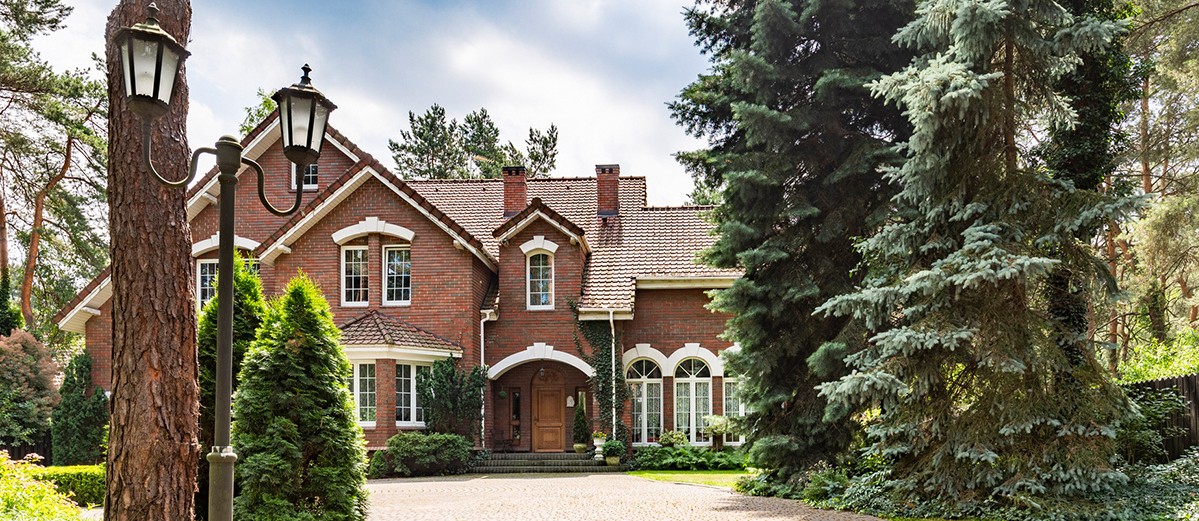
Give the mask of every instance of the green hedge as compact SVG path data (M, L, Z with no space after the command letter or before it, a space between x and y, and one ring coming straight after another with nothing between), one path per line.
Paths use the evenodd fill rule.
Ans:
M743 470L746 466L746 457L739 449L727 449L718 451L688 446L677 446L673 447L646 447L635 450L633 467L642 470Z
M0 450L0 519L7 520L36 521L72 521L81 520L79 508L52 485L37 478L34 473L42 469L28 460L10 460L7 452Z
M372 478L395 476L421 476L455 474L464 473L468 468L471 457L472 445L465 437L456 434L409 432L401 432L388 440L386 449L378 452L372 457L369 473Z
M105 476L104 465L82 465L78 466L54 466L37 469L34 474L38 479L52 483L59 492L69 496L80 506L94 506L103 504L105 492Z

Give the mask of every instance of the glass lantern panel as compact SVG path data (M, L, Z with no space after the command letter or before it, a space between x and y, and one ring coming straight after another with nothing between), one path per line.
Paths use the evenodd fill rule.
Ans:
M315 117L313 121L313 136L310 148L319 155L326 126L329 110L323 104L317 103L316 108Z
M145 40L134 38L130 41L134 47L133 52L134 68L134 94L149 96L153 96L153 92L159 47L159 42L151 40Z
M174 52L167 46L163 46L162 53L162 62L161 73L159 79L159 90L158 99L164 103L170 103L178 67L179 63L179 55Z
M290 96L284 95L278 105L277 110L279 114L280 122L280 128L282 136L282 145L285 149L293 144L290 132L291 126L291 113L287 104L290 103Z
M120 55L123 73L123 81L125 88L125 95L130 97L133 93L133 80L130 71L133 59L129 52L132 45L132 39L126 39L120 49Z
M312 108L313 100L310 98L298 96L289 97L291 116L289 123L293 141L289 146L299 146L308 147L309 135L310 130L309 123L310 112Z

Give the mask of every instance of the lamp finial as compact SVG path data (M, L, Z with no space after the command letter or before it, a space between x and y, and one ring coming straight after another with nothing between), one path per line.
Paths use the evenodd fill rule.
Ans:
M307 85L311 84L311 80L309 74L312 69L308 64L304 64L302 68L303 73L304 73L301 79L301 85Z
M158 25L159 22L157 17L160 11L155 2L151 2L147 7L148 16L147 17L147 24L151 24Z

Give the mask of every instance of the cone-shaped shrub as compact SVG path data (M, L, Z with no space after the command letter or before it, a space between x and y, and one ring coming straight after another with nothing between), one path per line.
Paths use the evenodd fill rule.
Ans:
M85 352L72 358L67 367L60 390L61 402L52 414L52 423L51 427L53 464L57 466L88 465L104 462L103 446L108 417L107 399L103 389L93 384L91 376L92 360L89 354Z
M312 280L302 273L290 282L283 296L269 306L256 339L243 361L234 409L235 418L232 443L239 456L236 473L239 490L235 503L235 518L263 520L365 520L368 497L365 490L366 462L362 431L354 421L351 398L347 385L352 369L339 344L339 332L333 322L329 306Z

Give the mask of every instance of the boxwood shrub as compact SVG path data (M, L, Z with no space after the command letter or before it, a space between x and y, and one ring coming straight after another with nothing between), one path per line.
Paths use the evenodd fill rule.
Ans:
M103 503L105 492L105 474L104 465L57 466L38 468L33 471L34 476L40 480L52 483L59 492L69 496L80 506L95 506Z
M684 445L671 447L646 447L635 450L633 467L642 470L743 470L746 465L746 458L740 450L731 448L720 451L714 451L709 449Z
M458 474L465 472L471 459L472 444L463 436L457 434L410 432L402 432L388 439L386 449L377 452L372 459L370 467L371 477L405 476L420 476Z

